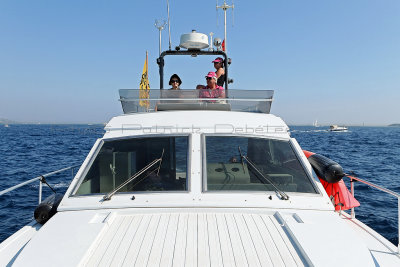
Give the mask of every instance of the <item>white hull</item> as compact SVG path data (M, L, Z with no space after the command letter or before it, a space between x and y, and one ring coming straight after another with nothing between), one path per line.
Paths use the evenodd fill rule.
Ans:
M333 125L331 125L329 130L333 132L347 132L348 130L348 128L343 126Z

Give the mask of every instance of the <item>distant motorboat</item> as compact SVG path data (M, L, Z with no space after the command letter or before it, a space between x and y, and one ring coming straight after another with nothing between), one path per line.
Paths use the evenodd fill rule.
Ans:
M4 127L8 128L10 126L7 124L5 124Z
M338 132L344 132L348 131L348 128L344 126L332 125L331 125L329 130L331 131Z

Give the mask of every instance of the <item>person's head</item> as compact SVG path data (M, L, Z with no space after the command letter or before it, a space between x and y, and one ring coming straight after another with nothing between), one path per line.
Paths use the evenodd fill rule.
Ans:
M182 83L181 79L180 78L177 74L173 74L170 78L169 82L169 85L173 86L172 87L172 89L179 89L179 87Z
M210 88L216 88L217 78L217 76L215 72L209 72L205 77L207 82L207 86Z
M223 67L224 60L222 59L224 58L218 57L213 61L211 62L214 63L214 67L218 70L218 69Z

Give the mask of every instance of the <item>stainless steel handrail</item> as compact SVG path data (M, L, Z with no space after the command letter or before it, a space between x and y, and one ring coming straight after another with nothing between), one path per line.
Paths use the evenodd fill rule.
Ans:
M39 180L39 204L41 203L42 195L42 180L44 177L48 177L53 175L59 173L72 169L72 175L73 177L74 170L75 168L81 166L79 165L74 165L69 167L68 167L51 172L37 177L33 178L29 180L16 185L4 190L0 191L0 196L1 196L9 192L36 181Z
M346 177L350 179L351 187L351 192L354 198L355 193L354 186L354 181L357 181L377 189L381 191L389 194L395 197L397 197L398 201L398 244L397 249L398 247L398 252L400 255L400 194L388 189L370 182L364 180L360 178L353 176L347 175ZM351 210L351 218L355 220L355 209L354 206Z

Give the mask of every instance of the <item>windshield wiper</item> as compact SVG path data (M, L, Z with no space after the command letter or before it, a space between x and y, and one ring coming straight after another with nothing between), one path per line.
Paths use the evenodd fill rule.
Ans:
M159 165L157 169L157 175L158 177L161 166L164 153L164 149L163 149L161 157L154 160L146 166L137 172L120 185L110 192L103 197L103 201L106 201L111 199L111 197L126 185L136 179L146 171L152 167L159 162ZM152 172L151 171L148 175L143 178L143 179L149 176Z
M243 170L244 174L245 173L245 169L244 165L243 156L240 146L238 146L238 149L240 154L241 162Z
M275 190L274 191L278 194L279 194L282 200L288 200L289 198L289 196L283 191L279 189L278 188L273 181L265 176L247 156L242 155L241 151L240 146L238 147L242 161L242 164L244 164L243 161L244 158L250 166L262 177L264 181L260 181L263 182L265 185L265 181L272 185ZM256 177L261 180L259 177L258 178L256 173Z

